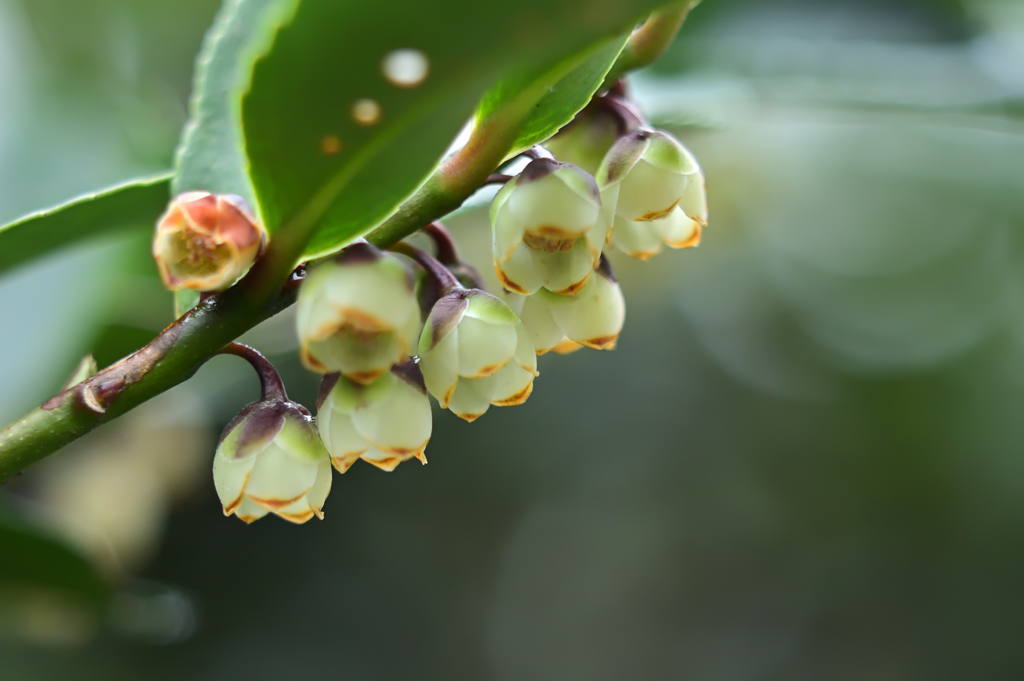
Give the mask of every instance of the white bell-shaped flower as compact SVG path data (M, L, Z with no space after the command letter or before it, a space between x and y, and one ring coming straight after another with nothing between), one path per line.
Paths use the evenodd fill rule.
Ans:
M613 349L623 327L625 316L625 303L618 283L606 259L602 257L599 266L584 288L573 296L559 295L543 290L529 296L508 294L506 298L519 315L529 334L538 355L553 351L564 354L583 346L596 349Z
M487 411L490 405L505 406L521 404L529 397L537 371L535 351L523 324L509 306L497 297L477 289L456 289L441 298L434 306L424 326L419 345L420 365L427 389L441 405L467 421L473 421Z
M506 289L520 293L532 293L543 287L554 292L569 295L581 289L597 264L612 218L610 210L603 210L596 183L588 173L572 165L542 158L533 161L517 176L504 185L495 197L490 210L493 253L497 275Z
M214 484L226 515L234 515L248 524L271 512L294 523L304 523L315 515L323 518L322 507L331 487L330 458L323 445L308 411L300 405L281 398L272 398L248 405L226 428L216 451L213 467Z
M338 372L359 383L371 383L393 366L413 354L420 329L420 313L414 292L412 273L400 260L366 243L359 243L345 249L337 258L313 268L303 283L297 300L297 323L301 357L307 368L321 373Z
M677 206L665 216L651 221L630 221L616 215L610 243L616 248L633 257L644 260L658 254L666 245L675 249L695 247L699 244L702 232L701 224L686 216L681 207Z
M639 129L621 137L609 150L596 177L601 190L602 202L614 205L614 214L628 221L650 221L665 217L678 205L688 217L706 226L707 212L703 175L694 156L672 136L662 131Z
M325 376L321 388L317 416L320 433L336 470L343 473L357 460L361 459L385 471L392 471L402 462L415 457L426 464L425 449L432 433L432 413L422 376L416 364L407 362L393 368L370 385L361 385L337 374Z

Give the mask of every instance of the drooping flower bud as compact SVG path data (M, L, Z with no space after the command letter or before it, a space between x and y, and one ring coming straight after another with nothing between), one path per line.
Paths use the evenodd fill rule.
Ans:
M361 385L337 374L326 375L321 385L317 416L320 433L336 470L343 473L359 458L386 471L392 471L402 462L415 457L426 463L425 450L432 432L432 414L422 376L416 364L407 362L393 368L370 385Z
M243 198L232 195L215 195L204 192L188 192L176 197L157 223L152 248L152 253L164 284L170 290L220 291L226 289L247 272L262 251L266 241L266 231L253 215L252 211Z
M330 458L322 443L308 411L300 405L281 397L272 397L246 406L225 429L215 455L213 470L214 483L226 515L234 515L248 524L271 512L294 523L304 523L315 515L323 518L322 507L331 487Z
M664 217L648 221L632 221L616 216L611 237L611 244L616 248L633 257L645 260L659 253L665 245L675 249L695 247L699 244L702 232L701 224L686 216L681 207L677 206Z
M609 150L597 174L603 202L614 204L615 215L629 221L650 221L666 216L678 204L689 218L706 225L706 207L703 178L698 164L690 152L666 132L639 129L621 137Z
M565 354L583 346L596 349L613 349L624 324L625 305L621 290L606 258L602 257L599 266L584 288L573 296L558 295L542 289L530 296L511 294L507 297L513 309L518 310L519 315L529 334L538 355L551 351Z
M366 243L359 243L348 247L334 260L319 265L306 278L300 290L297 303L297 321L301 358L307 368L321 373L340 372L350 379L363 384L372 383L392 366L406 359L414 350L420 327L420 313L414 292L412 273L400 260Z
M578 115L574 121L560 131L557 135L545 142L544 146L560 161L572 164L592 175L596 175L604 157L619 135L620 123L613 113L603 107L587 108Z
M490 405L505 406L521 404L529 397L537 371L535 351L523 324L507 304L494 296L478 289L456 289L441 298L433 308L425 324L419 343L420 367L428 390L441 405L467 421L472 421L485 413Z
M554 292L569 295L581 289L597 264L612 217L610 210L603 210L597 185L589 174L572 165L541 158L533 161L498 192L491 206L492 241L496 272L505 288L520 293L532 293L543 287Z

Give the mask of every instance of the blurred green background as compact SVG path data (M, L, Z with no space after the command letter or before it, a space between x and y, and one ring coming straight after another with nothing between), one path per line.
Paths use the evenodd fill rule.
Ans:
M496 409L472 425L437 411L427 467L406 464L390 475L360 464L335 482L324 520L297 527L269 518L250 526L222 517L209 471L214 439L225 422L258 392L256 379L237 359L214 359L195 379L29 471L0 490L0 680L291 678L319 675L345 679L608 679L784 680L1024 679L1024 3L1013 0L704 0L662 62L632 79L633 92L655 121L675 131L703 162L712 218L700 249L664 254L646 263L614 259L628 301L627 325L616 351L542 357L534 396L519 409ZM185 115L194 55L219 3L213 0L0 0L0 222L139 173L167 169ZM9 422L55 391L84 352L108 363L145 342L172 318L142 234L78 247L0 279L0 421ZM317 380L295 358L292 319L284 313L246 337L277 361L293 396L312 405ZM478 210L450 222L471 260L488 270L487 218Z

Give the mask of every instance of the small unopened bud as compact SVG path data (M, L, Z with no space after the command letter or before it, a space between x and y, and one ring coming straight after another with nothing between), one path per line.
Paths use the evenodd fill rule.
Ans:
M703 180L699 166L690 152L666 132L641 129L621 137L609 150L597 174L603 201L614 204L614 214L628 221L648 221L666 216L676 205L682 205L684 211L690 218L702 223L706 222L706 208L703 204Z
M603 159L609 149L618 137L620 124L615 115L606 108L598 107L584 111L569 125L561 130L557 135L545 142L545 147L560 161L572 164L592 175L596 175Z
M226 515L234 515L248 524L271 512L294 523L303 523L315 516L323 518L322 508L331 486L330 458L322 443L308 411L302 406L284 399L275 397L250 404L226 427L215 455L213 469L214 483Z
M520 175L512 179L498 192L491 206L492 241L496 272L505 288L520 293L533 293L542 287L558 293L571 294L582 288L598 261L612 217L609 210L603 210L596 183L588 173L572 165L541 158L531 162Z
M521 404L530 396L536 374L536 354L525 327L509 306L494 296L476 289L458 289L441 298L433 308L425 324L419 343L420 367L428 390L441 405L467 421L472 421L485 413L490 405L505 406Z
M420 327L420 312L415 295L412 274L402 262L365 242L348 247L336 260L320 264L306 278L300 290L297 303L297 323L301 358L307 368L321 373L340 372L350 379L363 384L372 383L392 366L406 359L414 350Z
M415 457L426 464L425 451L432 432L431 408L418 366L409 362L394 368L369 385L361 385L337 374L325 376L318 405L317 419L321 435L335 468L343 474L356 460L361 459L383 470L391 471L402 462Z
M216 195L204 192L189 192L176 197L157 223L152 248L152 253L164 284L170 290L220 291L228 288L249 270L265 246L266 233L243 198L231 195Z
M665 245L675 249L699 246L702 230L701 224L689 218L678 205L664 217L649 221L630 221L616 216L610 242L614 247L633 257L645 260L659 253Z
M511 307L519 310L519 315L529 334L538 355L551 351L565 354L584 346L596 349L613 349L623 327L625 315L625 304L619 285L604 257L600 265L583 289L573 296L559 295L543 290L529 296L509 295Z

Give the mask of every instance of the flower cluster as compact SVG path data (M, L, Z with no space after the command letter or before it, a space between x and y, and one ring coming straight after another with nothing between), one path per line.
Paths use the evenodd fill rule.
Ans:
M630 105L607 95L549 143L562 161L541 157L531 161L519 175L509 180L496 195L491 208L492 243L495 271L506 291L505 296L526 327L538 355L551 351L566 353L582 347L613 349L624 321L625 307L621 290L603 251L613 249L643 260L659 253L664 247L685 248L699 245L702 228L708 223L704 177L693 155L668 133L640 126ZM617 118L624 110L632 119Z
M331 465L343 474L359 459L388 472L414 457L424 463L432 429L431 395L439 406L472 423L492 407L524 404L533 391L538 354L614 349L625 321L625 301L606 254L613 249L644 260L664 249L696 246L708 221L704 179L695 158L672 135L646 127L620 95L609 93L600 98L549 144L559 158L537 148L517 176L495 176L504 183L490 206L493 265L503 290L496 295L485 291L474 268L460 260L452 238L438 222L423 228L436 245L436 256L404 242L386 252L362 240L309 269L297 297L297 327L301 360L308 369L323 375L315 422L307 409L288 400L274 369L253 350L234 344L224 351L244 356L260 373L265 390L261 400L246 407L226 429L215 458L214 478L225 512L249 522L271 513L298 523L319 515L331 485ZM265 236L247 208L231 198L193 193L179 198L159 224L153 252L169 287L213 291L229 286L251 266Z

